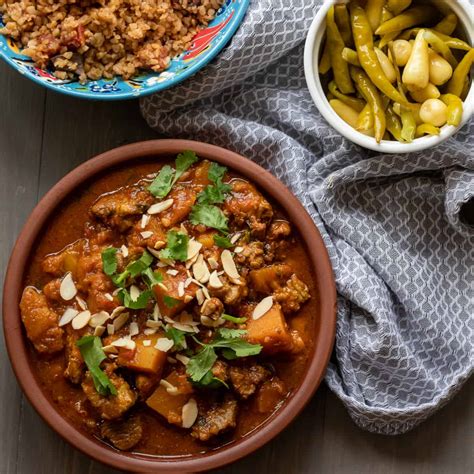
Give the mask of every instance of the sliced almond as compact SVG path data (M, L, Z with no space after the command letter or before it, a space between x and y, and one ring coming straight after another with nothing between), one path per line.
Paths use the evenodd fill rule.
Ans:
M182 363L182 364L186 366L189 362L190 359L186 356L181 354L176 354L176 359Z
M211 269L216 270L219 266L219 265L216 259L212 257L211 257L207 259L208 263L211 268Z
M187 255L187 260L193 259L196 255L198 255L202 247L202 243L199 242L194 239L192 239L188 241Z
M205 298L206 299L210 299L210 295L207 289L208 288L203 287L202 290L203 294Z
M176 364L177 362L177 360L172 357L167 357L167 361L172 364Z
M178 394L178 388L173 385L169 382L164 379L161 379L160 381L160 385L164 387L169 394L176 395Z
M135 341L128 337L124 337L117 339L110 344L116 347L122 347L131 350L135 349L136 345Z
M166 273L172 276L174 276L178 275L179 272L175 269L170 269L166 271Z
M105 326L97 326L94 331L94 336L96 336L101 337L104 333L106 329Z
M160 253L159 251L152 248L148 246L147 249L155 258L160 258Z
M60 285L60 295L63 300L68 301L74 298L77 293L77 289L74 283L71 272L68 272L63 278Z
M88 309L88 307L86 301L79 296L77 294L76 299L76 301L79 306L82 310L84 310Z
M168 292L168 288L164 283L160 282L159 281L158 286L166 292Z
M69 324L78 314L80 312L73 308L69 307L67 307L60 319L58 324L60 327Z
M273 305L273 296L268 296L261 300L258 304L254 309L252 315L253 319L256 320L260 318L266 314L271 308Z
M145 329L144 329L143 333L147 336L149 336L154 334L158 331L157 330L156 328L147 328Z
M183 297L185 293L184 286L184 282L182 281L180 281L178 285L178 295L179 297Z
M154 305L153 314L153 318L156 322L157 321L161 318L161 312L159 307L158 304L156 304Z
M184 298L184 303L186 304L190 303L193 299L194 298L190 295L185 295Z
M197 290L196 294L196 298L199 305L202 305L205 299L203 293L202 289L201 288Z
M172 348L174 344L173 340L166 338L159 338L156 343L154 347L159 350L163 352L167 352Z
M116 319L115 317L113 324L115 331L117 331L121 329L127 321L129 317L129 313L121 313Z
M235 247L234 252L237 254L241 253L244 249L243 247L237 246L239 247Z
M202 283L207 283L208 279L209 281L210 274L209 270L206 264L202 255L200 255L196 262L196 263L193 264L192 268L193 274L195 279Z
M170 208L173 204L174 200L172 199L167 199L167 200L157 203L153 204L148 210L147 213L151 215L157 214L166 210Z
M139 327L137 323L135 322L131 322L129 328L129 333L130 337L131 337L135 336L139 334Z
M183 428L191 428L195 422L197 418L198 414L198 408L196 400L192 398L182 407L182 424Z
M186 288L192 283L193 279L192 277L188 277L185 281L184 284L184 288Z
M154 245L154 249L157 250L161 249L166 246L166 242L161 240L157 240Z
M210 274L209 283L209 287L213 289L223 288L223 284L219 278L219 277L216 270L215 270Z
M115 318L125 310L125 307L123 306L117 306L112 312L110 315L110 318L113 319Z
M142 229L145 229L148 224L150 220L150 215L143 214L141 218L141 222L140 225Z
M159 321L153 320L147 320L145 324L147 326L145 327L154 328L156 329L161 327L162 325L163 324Z
M185 265L186 269L188 269L196 262L200 255L198 252L197 254L193 255L195 256L191 258L186 261Z
M194 328L190 325L183 324L178 322L174 321L172 325L175 328L185 332L194 332Z
M107 324L106 328L107 330L107 332L109 336L114 334L115 333L115 329L114 324Z
M89 325L94 328L99 326L103 326L106 321L110 319L110 314L105 311L101 311L91 316L89 321Z
M239 232L235 234L234 234L230 240L231 243L234 244L238 241L241 236L241 233Z
M117 347L116 347L111 344L105 346L103 346L102 349L106 354L117 354L118 352L118 351Z
M221 257L221 261L225 272L230 278L235 279L239 279L240 276L238 272L234 261L231 252L226 249L222 252Z
M131 285L130 290L130 297L132 301L137 301L140 295L140 291L138 287L135 285Z
M147 340L143 340L142 343L144 347L148 347L152 345L151 344L152 341L148 339Z
M85 327L88 323L91 317L91 314L89 310L85 310L77 314L75 318L72 320L71 325L75 330L81 329Z
M104 296L108 301L112 301L114 300L113 296L109 293L105 293Z
M147 239L153 236L153 232L151 231L142 231L144 232L140 232L140 236L141 235L143 239Z
M120 250L124 258L126 258L129 254L129 252L127 246L123 245L120 248Z

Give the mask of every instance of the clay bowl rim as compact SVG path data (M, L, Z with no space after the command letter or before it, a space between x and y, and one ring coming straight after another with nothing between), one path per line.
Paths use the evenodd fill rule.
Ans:
M188 140L165 139L140 142L113 149L90 159L74 169L59 181L40 201L29 216L14 246L7 269L4 288L3 321L7 350L14 372L25 395L46 423L64 439L85 454L100 462L115 468L135 472L147 472L158 470L165 473L199 472L220 467L240 459L258 449L279 434L301 412L320 384L330 358L335 339L336 321L336 287L328 254L318 229L303 206L279 180L255 163L234 152L209 144ZM256 429L239 440L207 453L187 456L169 456L158 457L119 452L81 432L60 415L52 403L42 391L31 368L18 306L22 288L23 272L33 246L45 223L60 203L75 189L94 176L115 166L154 156L167 158L187 149L192 149L201 157L216 161L227 166L247 178L275 200L287 213L291 222L296 226L306 246L312 265L320 300L320 317L319 328L314 352L302 384L285 402L283 406Z

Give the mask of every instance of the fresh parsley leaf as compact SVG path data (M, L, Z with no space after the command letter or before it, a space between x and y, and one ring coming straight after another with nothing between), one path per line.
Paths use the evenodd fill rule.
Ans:
M224 314L223 313L222 318L230 322L237 324L242 324L246 322L247 320L247 318L243 317L241 318L232 316L227 314Z
M180 301L168 295L164 295L163 298L164 305L171 309L172 308L176 306L176 305L180 303Z
M187 234L180 232L171 230L167 234L167 247L160 252L160 257L164 259L186 261L188 253L188 244L189 238Z
M221 355L226 359L228 360L232 360L237 359L237 356L233 350L227 348L223 348L221 351Z
M217 356L212 346L213 345L205 345L197 354L190 359L186 367L187 373L193 382L199 383L206 375L211 369L217 359Z
M215 206L211 205L202 204L198 204L193 207L190 215L190 219L193 225L202 224L210 228L214 228L223 232L226 232L228 229L227 224L228 220L222 211L222 210Z
M123 287L125 282L128 277L135 278L142 273L150 266L153 261L153 257L148 251L144 251L141 257L127 265L126 269L121 273L117 275L111 275L111 278L115 285L119 287Z
M143 309L147 307L150 300L153 294L151 290L142 291L136 300L132 299L129 292L124 288L119 291L118 295L122 302L124 306L130 309Z
M219 328L216 332L216 336L215 341L219 341L223 339L231 339L242 338L247 332L246 330L236 329L223 328Z
M201 387L210 388L219 388L223 386L229 389L229 387L227 383L221 379L218 378L214 376L211 370L209 370L205 375L199 382L195 382L195 384Z
M175 174L174 170L170 165L166 165L161 168L159 173L153 181L148 188L148 191L156 197L162 199L167 196L171 189L173 185L173 181Z
M89 335L83 337L76 342L77 347L79 347L82 356L90 372L96 389L98 393L104 396L117 394L117 390L105 373L100 368L101 362L107 358L102 348L101 338Z
M117 248L111 247L102 251L101 255L102 261L102 265L104 273L109 276L113 275L117 269L117 260L116 256L117 252Z
M165 329L165 332L166 336L174 342L174 346L178 351L187 347L186 340L186 335L189 334L184 331L177 329L173 327L170 326Z
M231 186L220 181L219 181L213 186L207 186L204 190L200 192L197 198L199 204L219 204L224 202L227 195L231 190Z
M143 276L150 289L154 286L162 282L163 281L163 277L161 273L153 271L150 267L149 267L142 272L142 276Z
M210 165L208 173L208 177L212 182L217 183L218 181L222 181L226 172L227 172L227 168L224 166L219 165L218 163L212 162Z
M252 344L242 339L238 338L236 339L224 340L214 343L214 348L225 348L233 351L237 357L246 357L250 356L257 355L261 352L262 346L258 344Z
M220 247L226 249L233 247L233 245L227 237L216 234L213 236L214 242L215 244Z
M173 181L173 185L177 181L188 168L198 161L198 158L195 152L187 150L177 156L176 161L176 172L175 177Z

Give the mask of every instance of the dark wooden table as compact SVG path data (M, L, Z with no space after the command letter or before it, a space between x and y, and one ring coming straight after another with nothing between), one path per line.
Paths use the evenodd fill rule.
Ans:
M98 153L123 144L157 137L140 116L137 101L106 103L81 101L49 92L15 73L2 63L0 67L0 246L1 285L11 248L24 222L38 200L54 183L75 166ZM392 474L466 474L474 471L474 382L470 381L451 403L430 419L408 434L396 437L376 436L360 430L353 424L340 401L323 384L312 401L291 427L269 444L248 458L220 471L226 474L252 472L278 474L309 473ZM46 426L21 394L10 367L2 339L0 371L0 474L69 474L78 473L101 474L117 472L92 461L71 447Z

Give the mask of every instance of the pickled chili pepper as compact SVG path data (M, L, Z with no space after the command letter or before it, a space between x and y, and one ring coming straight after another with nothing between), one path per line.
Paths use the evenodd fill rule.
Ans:
M359 5L351 5L350 10L352 29L357 52L359 57L360 64L370 78L374 85L382 92L394 101L402 103L406 103L406 99L402 97L395 87L390 82L385 75L378 61L374 48L372 32L364 10Z
M439 135L440 131L441 130L437 127L436 127L431 124L425 124L427 123L417 126L415 133L415 137L418 138L423 136L427 134L430 135Z
M389 10L394 14L392 15L398 15L403 11L407 9L411 4L413 0L387 0L387 4L386 5Z
M408 142L412 142L415 136L416 130L416 121L413 112L407 108L402 105L400 109L400 114L402 125L401 135L402 139Z
M455 69L451 78L447 84L447 88L446 89L447 93L456 95L456 96L460 97L463 91L465 81L468 77L470 70L474 60L474 47L463 57L459 64Z
M359 92L371 106L374 122L375 139L379 143L382 139L386 129L386 119L382 101L378 90L372 82L369 77L362 69L351 66L350 70L351 76L355 83Z
M365 107L363 109L359 114L356 127L357 130L369 130L373 128L374 128L374 118L371 105L368 102Z
M444 94L440 96L440 100L444 102L447 106L447 125L457 126L461 123L463 112L463 104L461 99L457 96L453 94Z
M405 85L415 87L419 89L423 89L428 85L429 79L429 64L428 45L424 37L424 30L420 30L416 37L409 60L404 69L402 77L402 80Z
M360 63L359 58L356 51L346 47L347 48L344 48L342 52L342 56L346 62L347 62L352 65L359 67L361 67Z
M394 15L393 14L389 9L384 6L382 9L381 23L385 23L384 22L389 20L389 19L393 18Z
M346 46L353 46L353 41L349 14L346 5L342 4L336 4L334 7L335 21L339 29L341 35Z
M383 48L391 42L393 41L400 35L401 31L396 31L382 36L379 42L378 48L382 49Z
M334 78L339 90L344 94L353 93L354 89L349 72L349 65L342 57L342 50L344 49L345 45L334 18L334 7L331 7L328 12L327 17L327 38L329 45L329 49Z
M457 17L454 13L450 13L444 17L437 25L433 27L433 30L446 35L450 35L453 33L457 26L458 21Z
M373 32L380 26L381 22L382 12L385 2L385 0L367 0L365 8L366 14L370 25Z
M416 6L407 10L391 19L379 26L375 32L378 35L382 35L410 28L421 23L428 23L436 18L436 10L430 6L426 5L422 6Z
M340 118L354 128L356 128L357 124L358 116L359 116L358 112L343 102L338 99L330 100L330 105Z
M393 110L391 106L388 106L386 113L386 123L387 129L396 140L400 142L404 141L401 135L402 127L400 120Z
M472 47L467 43L459 38L455 38L429 28L425 28L425 31L430 31L438 37L448 48L469 51ZM400 39L408 40L410 37L415 36L419 32L420 28L413 28L407 30L400 34Z
M458 62L453 55L450 49L445 42L440 39L440 37L431 30L423 30L424 32L423 36L430 46L434 50L442 56L453 68L457 66ZM416 36L418 37L419 32Z
M325 74L330 70L331 66L331 62L329 48L329 43L327 39L326 40L325 45L320 60L318 67L318 69L319 73L324 75Z
M362 111L366 104L364 100L346 95L341 93L337 88L335 81L331 81L328 85L328 90L333 96L360 113Z

